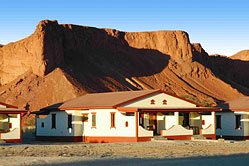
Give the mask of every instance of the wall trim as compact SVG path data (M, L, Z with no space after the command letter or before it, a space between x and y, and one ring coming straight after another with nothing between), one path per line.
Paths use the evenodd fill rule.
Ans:
M217 140L216 139L216 134L202 134L202 136L203 136L207 139Z
M83 137L81 136L36 136L36 140L39 141L59 142L81 142L83 141Z
M173 136L162 136L170 140L191 140L192 135L177 135Z
M94 136L58 136L36 136L36 140L41 141L49 141L54 142L52 141L61 142L81 142L98 143L104 143L121 142L140 142L151 141L151 137L116 137L112 137Z
M7 143L22 143L22 139L2 139Z
M227 135L222 135L222 138L229 140L249 140L249 136L241 136ZM218 134L216 137L217 139L221 138Z

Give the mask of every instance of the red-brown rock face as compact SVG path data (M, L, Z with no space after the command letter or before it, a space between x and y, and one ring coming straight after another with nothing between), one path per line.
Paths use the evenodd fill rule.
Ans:
M225 70L235 64L233 60L223 57L210 57L201 46L200 44L191 44L187 33L182 31L131 32L123 32L112 29L99 29L91 27L80 26L67 24L61 25L54 21L45 20L40 22L37 26L35 32L30 36L17 42L6 45L0 48L0 78L2 86L0 88L0 99L22 107L28 104L31 110L38 109L43 106L68 99L84 93L108 91L133 90L142 89L163 89L193 100L205 101L212 104L215 101L232 99L249 93L248 87L241 80L245 79L240 74L237 81ZM239 70L230 72L237 73L245 69ZM219 66L225 66L224 70Z
M0 58L1 56L0 62L1 66L0 67L0 84L4 84L8 83L13 80L18 76L23 74L29 70L38 75L43 76L53 70L56 65L61 62L61 59L57 57L58 53L55 51L62 50L55 48L50 48L49 37L52 33L48 34L50 29L46 24L50 25L50 26L54 25L58 25L56 21L53 22L49 21L43 21L38 24L36 29L34 33L30 36L24 39L14 43L11 43L0 48ZM47 54L47 49L51 50L49 54Z
M230 57L232 59L242 60L245 61L249 61L249 50L245 50L241 51Z

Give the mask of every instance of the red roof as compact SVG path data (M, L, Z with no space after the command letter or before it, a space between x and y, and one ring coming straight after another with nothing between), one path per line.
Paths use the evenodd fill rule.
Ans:
M0 108L0 113L11 113L9 114L14 113L12 114L21 113L25 113L28 111L14 108Z
M28 111L24 110L18 109L18 107L8 104L1 102L0 101L0 105L6 106L6 108L0 108L0 113L6 113L4 114L8 113L17 114L21 113L25 113Z
M63 110L72 108L75 109L80 109L99 108L113 108L118 106L119 105L135 100L145 96L152 95L160 92L159 91L159 90L141 90L139 91L129 91L113 92L101 93L97 93L87 94L71 100L65 102L58 108Z
M228 101L218 106L220 107L224 110L239 111L249 111L249 96L246 96L233 100Z
M18 108L18 107L8 104L1 102L0 101L0 105L3 105L7 107L8 108Z
M199 110L205 111L211 108L207 108L201 107L196 103L177 96L173 94L170 94L161 90L140 90L138 91L126 91L116 92L98 93L86 94L82 96L63 102L59 103L43 108L39 111L33 112L35 114L48 114L52 109L53 111L60 110L76 110L93 109L116 108L120 109L124 104L132 102L151 95L162 93L168 94L169 95L180 99L189 102L198 106ZM220 109L214 107L213 111L218 110Z

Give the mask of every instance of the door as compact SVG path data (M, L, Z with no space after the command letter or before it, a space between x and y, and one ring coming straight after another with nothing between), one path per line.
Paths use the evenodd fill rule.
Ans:
M149 113L149 130L153 130L154 135L158 134L157 133L157 114L155 113Z

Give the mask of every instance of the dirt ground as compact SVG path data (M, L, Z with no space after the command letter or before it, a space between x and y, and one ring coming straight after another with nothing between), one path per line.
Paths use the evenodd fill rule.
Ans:
M50 143L38 142L31 144L0 144L0 165L47 165L64 163L70 161L94 160L99 159L115 159L128 158L135 159L133 158L154 159L196 157L215 156L238 154L249 154L249 141L227 141L223 142L213 141L151 141L153 142L131 143L105 143L101 144L79 143Z

